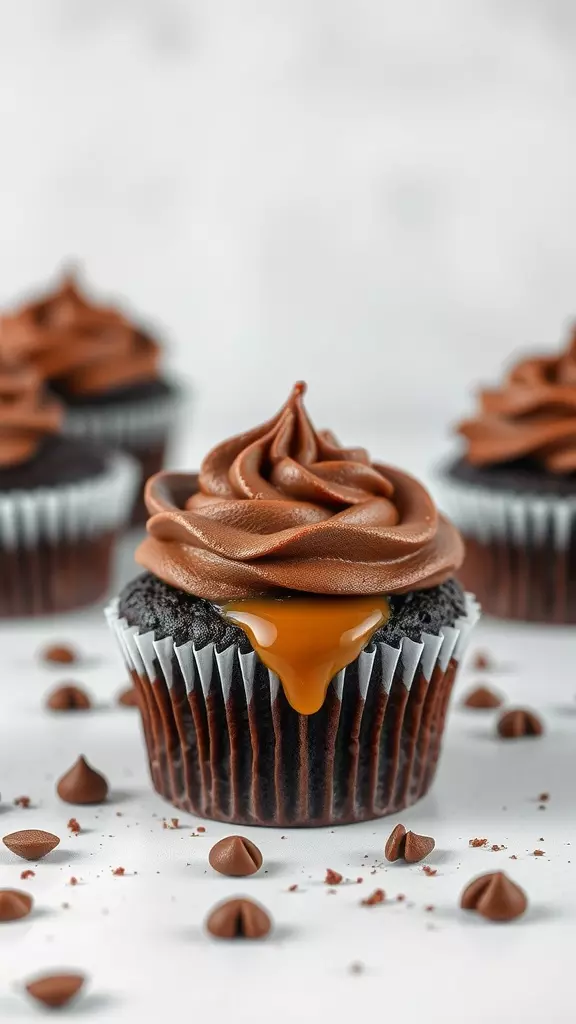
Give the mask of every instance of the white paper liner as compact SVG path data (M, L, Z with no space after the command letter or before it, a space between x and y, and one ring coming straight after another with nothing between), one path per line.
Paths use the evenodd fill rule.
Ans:
M148 442L161 441L171 428L181 404L181 396L175 388L173 393L164 397L140 402L112 404L88 410L68 409L66 415L64 429L69 435L88 438L115 446L137 446Z
M104 472L81 482L25 491L14 490L0 494L0 549L7 550L35 547L39 542L46 541L56 544L101 535L121 528L129 520L140 475L136 461L122 452L109 454Z
M552 541L556 551L565 550L569 544L576 524L576 497L537 495L512 491L499 491L455 481L444 475L437 478L436 492L438 503L465 536L473 537L484 544L494 540L508 540L519 546L529 542L535 544Z
M140 635L138 627L129 625L118 613L119 600L115 598L105 610L107 620L118 641L123 658L129 671L134 671L151 685L159 678L155 663L159 664L168 689L173 685L173 654L175 655L188 692L199 686L206 698L214 686L219 687L226 701L232 678L232 660L238 656L248 706L252 698L252 682L257 655L253 652L241 654L234 645L222 652L217 652L215 643L199 648L191 641L178 646L171 636L155 641L154 630ZM478 620L481 609L472 594L465 594L466 614L457 620L453 627L443 626L439 635L421 633L421 643L404 637L399 648L383 643L371 644L357 657L360 688L366 692L370 683L377 649L381 655L381 668L378 684L388 693L397 668L400 665L402 685L409 691L419 666L428 682L431 678L436 664L444 673L451 658L460 661L467 644L470 632ZM330 684L341 701L349 666L340 672ZM279 684L278 677L269 669L271 701L276 694Z

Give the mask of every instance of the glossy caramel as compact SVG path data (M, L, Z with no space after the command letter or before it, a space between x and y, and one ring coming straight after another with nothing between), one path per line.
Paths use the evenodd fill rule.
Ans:
M280 600L261 598L232 602L223 606L222 611L227 618L243 629L263 663L278 675L289 703L299 714L312 715L322 707L330 681L342 669L353 662L378 628L388 620L389 602L384 596L354 597L325 597L307 596Z

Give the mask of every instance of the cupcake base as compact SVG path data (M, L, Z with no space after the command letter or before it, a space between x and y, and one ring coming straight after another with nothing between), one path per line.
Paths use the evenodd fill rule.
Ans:
M311 716L300 715L288 704L279 681L245 645L209 643L200 647L191 641L179 644L170 635L157 640L153 631L144 633L120 617L117 601L106 611L138 693L154 788L173 804L193 814L235 824L292 827L336 825L371 819L402 810L425 794L435 775L447 708L457 666L470 628L478 615L474 601L467 599L464 615L452 626L442 627L438 636L424 632L418 642L405 636L398 646L375 641L331 682L322 710Z

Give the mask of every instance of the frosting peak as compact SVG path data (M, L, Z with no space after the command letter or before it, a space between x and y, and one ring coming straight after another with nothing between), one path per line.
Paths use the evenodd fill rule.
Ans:
M124 315L117 310L92 303L82 292L74 275L67 274L55 292L38 301L23 306L13 314L2 317L0 321L0 353L7 358L27 361L36 367L43 378L61 385L70 394L89 395L157 378L159 351L155 342L132 325Z
M146 500L151 517L147 525L149 535L137 551L137 560L166 582L195 595L217 601L288 590L330 595L360 595L396 593L435 586L453 573L463 559L462 543L456 529L439 515L426 489L411 477L395 469L373 464L364 448L342 448L330 432L314 430L303 405L305 386L298 383L278 414L263 425L216 446L203 461L199 476L160 473L147 483Z
M468 441L466 458L473 465L482 466L529 458L541 463L550 472L564 474L576 472L576 327L566 348L559 356L526 358L518 363L510 370L501 388L481 391L479 415L459 424L458 430Z
M31 368L9 365L0 361L0 469L16 465L32 457L38 448L44 436L58 432L62 421L62 411L58 401L45 396L39 379Z

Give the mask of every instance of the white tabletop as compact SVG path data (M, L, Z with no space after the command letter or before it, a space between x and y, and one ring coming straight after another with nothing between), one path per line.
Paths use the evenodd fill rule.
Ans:
M238 829L261 847L265 866L254 878L235 880L215 875L206 862L212 843L236 830L181 813L179 830L163 830L162 818L177 813L151 790L137 711L115 707L114 698L125 682L121 660L97 610L62 620L2 627L0 762L2 835L27 826L47 829L61 836L61 846L36 867L36 877L21 883L19 873L29 865L0 849L0 886L22 887L35 896L35 911L22 922L0 925L0 1020L33 1020L38 1011L20 992L18 983L34 974L67 966L86 971L91 980L85 995L66 1014L67 1020L147 1021L173 1014L180 1019L216 1019L228 1006L236 1021L347 1019L362 1013L389 1020L560 1022L574 1019L569 1004L576 916L576 799L574 793L576 715L573 630L482 623L471 648L487 647L501 667L485 676L513 701L537 707L547 722L544 738L506 743L494 737L495 714L461 710L456 692L438 778L430 796L400 817L407 826L436 838L436 849L427 861L438 873L428 878L418 865L383 864L383 845L396 818L344 828L306 831ZM458 909L461 889L475 874L503 868L527 890L530 908L524 918L506 925L491 924ZM276 925L272 936L261 942L223 943L205 936L202 921L215 902L234 893L256 898L270 911ZM82 752L110 779L111 797L104 807L73 808L58 801L54 782ZM47 691L64 679L75 679L91 692L97 707L89 713L51 715L42 708ZM74 641L87 662L65 669L43 665L35 655L46 641ZM359 904L376 886L386 889L386 903L369 909ZM342 873L347 881L331 894L323 881L327 867ZM475 836L506 847L502 851L468 848ZM479 674L465 668L456 691L476 682ZM65 827L71 815L77 816L83 831L75 837ZM11 803L20 794L32 797L28 811ZM542 791L551 793L544 810L536 799ZM111 874L118 865L126 869L123 878ZM353 963L364 965L360 974L350 971ZM193 835L199 823L207 832Z

